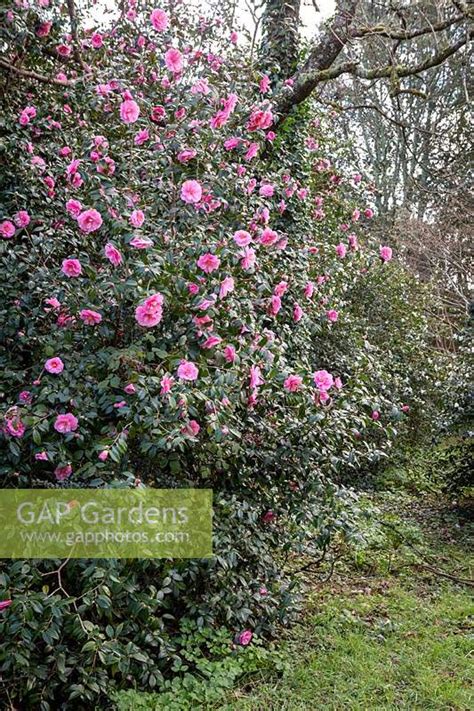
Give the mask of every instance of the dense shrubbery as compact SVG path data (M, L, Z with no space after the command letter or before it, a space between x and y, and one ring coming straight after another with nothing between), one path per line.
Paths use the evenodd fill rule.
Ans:
M344 176L330 148L331 117L300 121L296 136L289 127L276 130L271 98L285 87L273 84L250 62L245 41L236 44L225 22L190 18L187 9L173 8L170 25L157 15L127 13L110 33L82 35L80 63L70 37L63 36L60 14L51 8L27 9L15 7L5 13L7 44L29 48L24 70L56 75L55 83L38 83L25 76L6 80L7 109L1 118L3 154L8 160L2 179L1 245L2 474L4 487L205 486L215 491L215 558L211 561L69 561L58 574L59 561L4 563L1 590L13 599L0 624L5 698L36 709L92 701L111 684L152 689L183 666L182 628L227 626L237 634L247 628L262 634L293 614L296 588L281 572L281 558L309 541L322 548L336 535L357 535L355 497L330 482L384 456L411 409L424 408L426 324L420 308L406 302L408 279L394 264L386 245L371 245L365 229L372 212L359 175ZM60 73L49 56L58 52L67 59Z

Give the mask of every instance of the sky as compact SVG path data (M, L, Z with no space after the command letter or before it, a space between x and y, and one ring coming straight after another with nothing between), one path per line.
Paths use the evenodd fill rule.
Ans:
M314 28L315 22L319 22L329 17L334 13L335 7L335 0L315 0L320 12L316 13L312 2L307 0L303 0L303 5L301 15L303 26L303 34L308 38L312 37L314 33Z
M301 30L304 37L308 39L312 37L315 33L316 24L331 16L334 12L335 6L335 0L315 0L320 12L316 12L312 0L302 0L301 16L302 24ZM117 6L117 2L113 0L98 0L94 10L91 14L90 21L87 25L93 28L97 23L101 24L104 20L104 6L109 10ZM246 23L250 20L248 13L245 9L245 0L240 0L241 12L240 17L242 22ZM200 5L205 7L206 3L205 0L201 0ZM156 7L160 6L159 0L157 0ZM186 0L184 0L184 5L186 5ZM195 2L191 3L195 6Z

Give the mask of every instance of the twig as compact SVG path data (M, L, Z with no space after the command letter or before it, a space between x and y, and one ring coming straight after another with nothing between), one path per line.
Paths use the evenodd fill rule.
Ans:
M474 587L474 579L460 578L437 568L432 565L429 556L427 556L414 545L409 540L396 526L387 522L377 519L376 519L379 524L388 528L395 532L405 543L407 545L415 551L425 563L412 563L406 565L414 566L418 566L426 569L441 577L445 577L459 583Z
M300 568L296 570L291 573L292 575L297 574L298 574L307 570L313 566L316 566L321 564L325 559L327 551L327 548L325 548L322 554L318 559L310 561L310 562Z

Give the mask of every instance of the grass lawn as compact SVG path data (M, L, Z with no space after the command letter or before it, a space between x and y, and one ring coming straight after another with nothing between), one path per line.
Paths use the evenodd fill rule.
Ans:
M312 601L305 622L295 635L295 639L287 644L288 667L280 678L256 679L248 687L234 693L235 700L221 705L222 709L327 709L472 709L474 704L472 688L474 665L473 645L467 634L468 615L474 615L474 607L469 593L443 585L438 591L410 590L396 583L358 590L326 592L324 601L317 596Z
M432 566L464 579L473 577L472 525L468 518L435 498L422 502L405 494L394 494L388 502L384 491L384 517L402 528L404 538L386 529L391 540L374 540L368 549L356 555L350 554L341 562L329 582L321 582L316 573L306 578L307 596L306 610L298 626L282 632L282 638L275 643L276 664L271 653L258 672L242 678L229 689L209 696L204 691L213 680L203 681L201 702L195 694L191 702L184 693L177 696L128 693L120 695L120 711L208 709L233 711L366 710L404 709L468 711L474 708L474 588L460 584L433 573Z

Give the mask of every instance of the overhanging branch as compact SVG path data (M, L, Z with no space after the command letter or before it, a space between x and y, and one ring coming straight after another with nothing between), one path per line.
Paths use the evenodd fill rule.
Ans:
M70 87L74 82L67 80L62 80L44 75L34 71L26 70L20 68L0 58L0 68L7 72L12 72L22 77L35 80L39 82L66 87Z
M332 65L350 38L351 25L358 7L360 0L338 0L336 14L327 26L310 53L305 63L297 73L293 91L282 97L277 108L281 120L286 117L293 105L301 103L314 89L318 82L314 83L312 78L321 72L328 70Z
M351 32L351 38L360 38L370 36L375 36L401 41L414 39L427 34L431 34L443 31L443 30L466 19L464 15L458 15L439 23L410 31L399 28L388 28L383 25L368 27L364 27L354 28Z
M298 105L308 97L320 83L334 79L344 74L351 74L365 80L375 80L385 78L397 81L402 78L419 74L443 63L468 43L474 34L471 30L470 35L464 37L453 44L447 46L424 61L414 65L391 64L371 69L364 69L357 60L349 60L322 70L315 70L312 66L308 69L303 68L299 74L291 92L278 103L276 107L280 117L279 124L287 116L292 106Z

